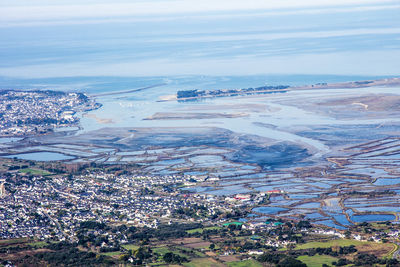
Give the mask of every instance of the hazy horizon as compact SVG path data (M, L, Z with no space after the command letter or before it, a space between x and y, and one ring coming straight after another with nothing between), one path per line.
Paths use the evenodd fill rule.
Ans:
M102 1L56 1L43 0L39 1L3 1L0 5L0 77L40 78L86 76L125 76L129 77L183 75L246 75L269 74L320 74L378 76L397 75L400 64L400 20L398 15L400 7L398 1L355 0L349 1L290 1L269 2L256 0L246 1L204 1L200 3L192 1L118 1L112 4Z

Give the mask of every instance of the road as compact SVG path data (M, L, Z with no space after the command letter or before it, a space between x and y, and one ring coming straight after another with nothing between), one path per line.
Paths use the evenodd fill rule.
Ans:
M166 85L166 83L160 83L162 84L157 84L145 87L133 89L126 90L120 91L115 91L103 93L91 95L92 97L105 96L113 95L124 94L141 91L143 90L150 89L156 87L158 87Z
M400 259L400 243L398 242L394 243L397 245L397 250L393 253L393 257L391 258L396 259Z

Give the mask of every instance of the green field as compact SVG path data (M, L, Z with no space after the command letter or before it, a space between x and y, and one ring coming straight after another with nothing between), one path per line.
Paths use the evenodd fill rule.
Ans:
M26 244L36 248L42 248L48 244L48 243L43 241L40 241L36 242L28 243Z
M215 226L214 227L198 228L186 231L188 232L186 233L198 233L196 232L200 233L203 233L204 230L214 230L221 229L221 227Z
M119 251L113 251L115 252L110 252L100 253L103 255L112 257L118 255L123 254Z
M19 238L17 239L12 239L4 240L0 240L0 245L10 245L14 244L23 243L29 241L29 239L27 238Z
M127 250L135 250L139 248L139 246L130 244L126 244L128 245L122 245L123 248Z
M175 251L179 251L183 253L188 253L188 254L192 252L198 257L203 257L207 256L203 253L195 249L193 250L186 247L180 246L175 246L177 247L173 247L177 250Z
M157 248L153 248L153 252L154 252L160 255L159 259L163 259L162 258L166 253L171 252L180 256L183 257L189 258L188 255L185 254L185 251L180 250L173 247L155 247Z
M163 255L169 252L172 252L169 248L165 247L155 247L157 248L153 248L153 252L157 253L161 255Z
M300 257L296 258L304 263L309 267L320 267L324 264L326 264L329 266L333 266L332 263L333 261L337 261L338 259L334 257L327 255L316 255L311 257L309 256L298 256Z
M230 262L226 264L230 267L262 267L262 264L254 260L245 260L244 261L234 262Z
M348 246L353 245L355 246L370 243L377 244L374 242L366 242L354 240L346 239L336 239L338 240L333 240L326 242L311 242L303 244L296 246L295 250L305 249L314 248L326 248L334 246Z
M342 246L347 246L354 245L359 252L371 253L378 257L388 257L390 258L393 253L396 249L396 245L392 243L380 243L364 241L351 240L347 239L338 239L336 240L332 240L325 242L311 242L299 245L295 249L295 250L315 248L325 248L339 246L344 247Z
M197 259L193 259L191 262L185 263L183 263L183 266L190 267L223 267L227 266L214 260L210 258L195 258Z
M44 176L51 175L51 173L43 170L34 169L30 168L27 168L19 170L19 172L29 174L35 175L39 175Z

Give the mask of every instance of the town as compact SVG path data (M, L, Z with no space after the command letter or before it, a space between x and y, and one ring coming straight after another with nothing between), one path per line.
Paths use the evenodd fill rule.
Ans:
M44 134L52 131L58 127L65 127L78 126L79 119L76 115L77 112L89 111L99 108L101 105L95 102L82 93L67 93L59 91L41 90L24 91L10 90L2 90L0 93L0 119L2 123L0 125L0 136L23 136L40 134Z
M114 265L118 263L133 265L156 263L160 266L171 264L214 264L213 266L232 266L236 263L253 264L239 266L259 266L263 263L278 264L301 264L279 266L299 266L319 258L331 266L332 261L338 266L352 263L363 264L368 260L389 266L397 266L397 241L400 231L400 225L391 222L358 224L345 231L310 224L307 220L283 220L274 216L255 217L251 210L256 206L268 205L270 196L286 193L280 190L273 190L256 194L238 194L231 196L220 196L194 192L190 188L217 184L219 179L190 176L148 176L117 165L100 166L94 165L66 170L62 163L45 164L19 160L3 159L1 163L0 207L0 256L4 265L41 264L45 262L55 265L66 262L60 254L71 253L71 261L85 261L89 264Z
M202 98L225 97L231 96L248 95L263 94L282 93L286 93L289 86L285 85L279 85L277 86L263 86L255 88L232 89L212 90L197 90L199 89L190 90L178 91L176 96L179 101L199 99Z

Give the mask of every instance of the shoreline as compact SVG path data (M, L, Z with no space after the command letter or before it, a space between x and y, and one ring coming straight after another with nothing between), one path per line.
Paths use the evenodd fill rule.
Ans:
M355 81L336 83L319 83L310 85L294 86L290 86L286 88L280 89L271 89L252 91L243 91L243 89L233 89L228 92L221 91L216 94L214 93L218 90L211 90L203 91L207 94L193 97L178 97L178 94L172 95L168 95L160 96L158 102L173 101L192 101L202 99L208 99L220 97L228 97L254 95L264 94L281 93L285 93L289 91L302 90L329 89L335 89L358 88L364 88L378 86L400 86L400 78L394 77L390 78L375 80Z

